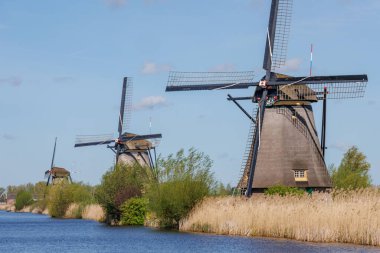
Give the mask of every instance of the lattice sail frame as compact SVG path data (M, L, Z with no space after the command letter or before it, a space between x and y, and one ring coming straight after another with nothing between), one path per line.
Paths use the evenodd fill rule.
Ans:
M313 97L314 97L318 100L322 100L325 87L327 90L327 99L343 99L360 98L364 97L365 91L367 85L367 81L348 81L345 82L319 83L321 82L303 84L283 85L276 86L279 101L280 100L314 100ZM297 92L297 98L294 98L294 96L290 96L283 90L293 88L293 90Z
M254 71L227 72L182 72L170 71L167 86L167 91L184 90L205 90L224 89L247 88L253 83L254 75Z
M290 31L292 15L293 0L279 0L277 13L276 26L274 40L272 47L272 71L286 64L287 51Z
M128 129L130 129L131 120L132 116L132 106L133 86L133 78L129 77L127 79L125 98L124 111L122 126L123 132L124 132Z
M107 144L111 143L115 141L115 138L113 134L101 134L99 135L80 135L76 136L75 145L77 146L83 144L87 144L91 143L93 145L98 145Z

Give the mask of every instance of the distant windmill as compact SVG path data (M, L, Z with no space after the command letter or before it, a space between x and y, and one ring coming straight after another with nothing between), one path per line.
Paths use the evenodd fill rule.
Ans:
M46 171L45 172L45 177L47 177L47 181L46 185L53 184L55 184L59 182L65 182L72 183L72 179L69 171L64 168L54 166L55 153L56 151L57 138L55 138L55 142L54 146L52 159L50 169Z
M331 187L331 181L324 161L326 130L326 99L342 99L363 97L368 79L366 75L312 76L296 77L275 73L276 69L285 64L292 9L292 0L272 0L269 22L266 38L266 46L263 65L266 75L257 82L253 82L253 72L225 72L221 73L211 72L207 73L191 72L170 72L166 91L220 90L225 89L245 89L251 87L256 87L254 92L245 97L233 97L229 95L227 99L234 102L248 117L251 122L251 126L241 170L242 175L237 187L242 193L249 196L254 192L263 192L266 188L276 185L283 185L316 190L324 190ZM319 101L323 100L322 132L320 142L318 138L311 103ZM257 105L252 115L245 111L237 100L250 100Z
M118 122L118 137L115 139L112 134L110 135L81 135L76 138L75 147L82 147L87 146L102 145L106 144L116 155L116 163L137 163L143 166L148 166L152 168L155 166L156 154L156 147L159 143L159 139L163 138L161 134L157 134L139 135L122 131L128 128L128 125L131 118L132 102L132 79L125 76L123 83L119 117ZM151 150L153 151L154 159L153 158ZM114 145L107 145L112 143Z

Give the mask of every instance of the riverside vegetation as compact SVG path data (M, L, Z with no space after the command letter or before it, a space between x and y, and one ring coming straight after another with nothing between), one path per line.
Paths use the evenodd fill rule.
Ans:
M118 165L111 168L104 174L100 185L94 187L80 183L68 185L56 185L45 188L39 184L19 187L19 192L31 192L34 197L36 192L43 192L47 197L32 204L42 210L47 207L52 217L87 218L106 222L111 225L142 225L172 228L188 231L249 236L279 237L306 241L351 243L380 246L380 188L371 187L371 180L368 174L370 166L365 157L355 146L347 151L338 167L331 165L330 170L334 188L331 192L321 193L306 193L300 189L282 186L271 187L262 195L251 198L231 196L232 188L216 182L211 171L212 162L208 156L192 148L186 153L182 150L165 158L159 157L155 170L137 165ZM22 203L30 205L30 195L23 193Z

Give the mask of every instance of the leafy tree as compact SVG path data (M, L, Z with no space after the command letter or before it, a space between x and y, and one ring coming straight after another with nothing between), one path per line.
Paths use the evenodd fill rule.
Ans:
M22 190L18 192L16 196L15 205L16 210L20 210L25 207L25 206L30 205L33 203L33 198L31 193L25 190Z
M151 170L136 163L132 165L123 164L119 164L111 168L103 175L101 183L96 189L95 196L100 205L105 209L108 223L116 222L117 224L120 220L121 212L121 206L129 199L135 197L141 197L146 184L148 183L152 176Z
M218 182L213 190L212 194L218 196L223 196L232 195L233 190L230 184L227 184L226 187L223 183L219 182L219 184Z
M184 218L193 207L197 203L207 195L211 193L215 183L213 174L210 170L212 163L211 159L203 153L191 148L186 156L183 148L175 154L177 155L170 154L166 159L160 157L157 162L156 179L150 186L146 195L148 197L150 210L154 212L160 220L161 226L166 227L178 228L180 219Z
M330 170L333 186L337 188L341 188L345 189L350 188L354 189L367 187L371 185L371 179L369 174L370 164L366 160L366 156L359 151L357 147L353 146L345 153L340 165L336 169L333 165Z
M143 225L147 211L147 203L148 205L147 199L146 199L138 197L136 198L131 198L126 201L121 207L121 217L120 221L122 225Z

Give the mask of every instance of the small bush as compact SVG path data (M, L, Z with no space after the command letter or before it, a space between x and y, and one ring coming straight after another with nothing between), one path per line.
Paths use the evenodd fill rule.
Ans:
M274 186L270 187L264 191L265 195L278 195L282 196L293 195L302 195L306 192L304 190L296 188L297 187L291 187L280 185L276 185L278 186Z
M120 221L122 225L143 225L144 223L145 218L147 210L147 205L148 203L146 199L142 198L131 198L125 202L121 207L121 217Z
M15 205L16 210L20 210L25 207L25 206L30 205L33 203L33 198L31 193L27 191L23 190L19 192L18 192L16 196Z

